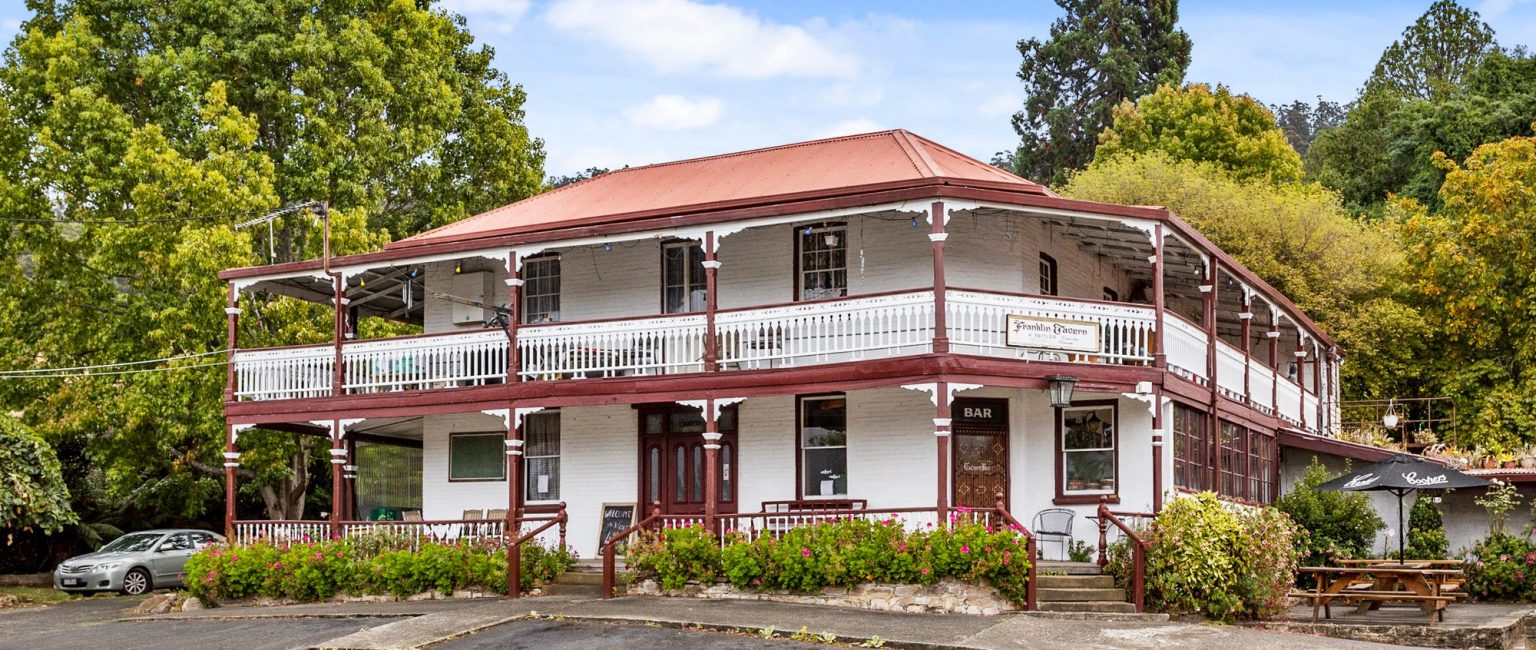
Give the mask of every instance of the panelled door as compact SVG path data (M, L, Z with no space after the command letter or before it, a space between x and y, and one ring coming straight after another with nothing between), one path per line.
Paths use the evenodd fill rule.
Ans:
M952 501L954 505L973 508L990 508L995 506L997 493L1001 492L1008 499L1009 471L1008 440L1008 401L1004 399L956 399L952 406Z
M705 422L699 410L675 405L655 405L640 408L640 494L645 504L659 501L666 514L702 514L705 509L705 479L706 471L704 441ZM736 409L732 407L722 410L718 425L723 436L720 442L719 499L718 513L737 513L736 485L738 481L737 460Z

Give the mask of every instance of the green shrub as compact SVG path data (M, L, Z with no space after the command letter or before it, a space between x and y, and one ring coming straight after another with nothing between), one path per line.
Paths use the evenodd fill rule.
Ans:
M1446 559L1449 555L1449 542L1444 530L1442 514L1439 509L1433 502L1434 498L1420 493L1410 511L1408 524L1409 534L1406 554L1408 559Z
M1272 508L1252 508L1225 504L1210 492L1171 500L1142 536L1147 543L1145 572L1147 605L1151 609L1177 614L1197 613L1222 621L1273 616L1284 608L1307 534L1284 513ZM1121 585L1128 585L1133 565L1128 544L1121 542L1110 546L1110 571Z
M1536 546L1526 539L1502 533L1497 533L1477 543L1470 552L1465 569L1465 590L1478 600L1531 602L1536 594Z
M869 582L933 584L945 576L973 583L989 583L1002 595L1017 603L1025 602L1029 567L1023 537L1013 530L993 530L958 516L950 527L910 531L897 519L875 521L858 518L824 522L785 531L777 538L766 534L748 542L742 535L728 537L722 551L718 540L698 527L666 530L644 534L625 558L635 577L655 578L665 589L678 589L690 581L707 583L719 576L741 589L817 592L828 586L847 587Z
M366 535L357 538L306 543L279 549L265 543L212 547L194 555L187 563L187 592L213 605L225 601L264 596L309 602L329 599L338 594L391 594L402 598L428 591L447 593L462 589L477 588L506 593L506 554L499 540L447 543L406 537ZM574 565L576 556L568 551L531 542L521 545L520 583L525 590L550 581Z
M1278 499L1274 507L1285 513L1308 533L1303 549L1303 563L1310 566L1325 566L1339 560L1370 557L1377 532L1384 528L1385 524L1370 505L1368 496L1361 492L1327 491L1316 490L1316 486L1331 479L1332 475L1314 456L1296 487Z

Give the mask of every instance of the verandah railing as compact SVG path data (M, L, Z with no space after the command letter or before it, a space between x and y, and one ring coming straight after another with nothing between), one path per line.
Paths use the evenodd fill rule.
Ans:
M1155 311L1148 306L965 289L951 289L946 292L946 311L948 335L953 349L963 352L1037 360L1085 363L1120 363L1143 364L1152 362L1152 339L1156 326ZM1065 351L1014 347L1007 344L1007 323L1010 315L1041 319L1095 323L1099 328L1099 344L1096 350Z
M1107 496L1100 498L1097 513L1097 524L1099 531L1098 564L1101 570L1109 565L1108 551L1109 547L1108 532L1111 526L1119 530L1129 544L1131 566L1130 589L1132 601L1138 614L1145 610L1145 587L1146 555L1148 544L1135 529L1125 523L1122 518L1127 518L1148 521L1156 517L1151 513L1117 512L1109 511L1109 500Z
M475 520L373 521L343 521L334 526L330 521L308 520L238 520L234 522L235 543L244 544L263 542L282 548L290 546L333 539L337 537L351 538L380 533L408 539L412 548L417 548L421 543L446 542L474 542L505 538L506 522L501 519L479 519ZM558 510L525 514L519 520L526 537L530 526L544 522L559 525L558 536L550 541L563 547L565 543L567 518L563 507ZM542 532L551 526L542 526L535 532Z

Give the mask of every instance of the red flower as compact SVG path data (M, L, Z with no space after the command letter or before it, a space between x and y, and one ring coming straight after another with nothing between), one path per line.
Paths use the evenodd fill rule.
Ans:
M802 548L801 553L803 557L810 557L812 553L809 548Z

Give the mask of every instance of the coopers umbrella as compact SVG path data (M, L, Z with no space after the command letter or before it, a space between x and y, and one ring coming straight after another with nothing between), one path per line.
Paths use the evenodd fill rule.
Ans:
M1387 491L1397 496L1399 504L1399 554L1400 564L1404 561L1403 497L1411 490L1454 489L1487 486L1487 481L1421 458L1403 454L1399 454L1387 460L1357 469L1319 485L1316 489L1338 491Z

